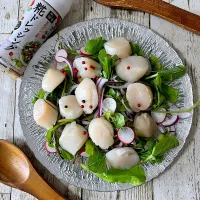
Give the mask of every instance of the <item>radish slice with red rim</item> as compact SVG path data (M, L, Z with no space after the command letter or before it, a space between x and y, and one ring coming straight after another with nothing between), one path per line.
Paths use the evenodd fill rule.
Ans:
M165 127L161 125L159 125L157 126L159 131L162 133L163 133L167 132Z
M89 53L88 53L85 51L85 47L81 47L80 52L82 55L88 57L93 55Z
M117 107L117 105L116 101L112 98L106 98L103 100L103 104L102 107L104 111L110 110L110 111L114 113Z
M64 62L68 55L65 49L61 49L56 53L55 58L57 62Z
M166 118L166 114L165 113L151 112L151 116L157 124L160 124L164 122ZM158 111L166 111L166 109L164 108L159 108Z
M44 146L46 151L49 153L56 153L56 149L54 148L49 146L47 141L46 140Z
M90 156L85 152L87 151L83 150L80 152L80 155L87 158L88 157Z
M168 126L168 131L171 132L176 132L175 126L174 125L169 127Z
M187 112L183 113L179 113L178 116L180 119L184 119L189 118L193 115L191 114L193 113Z
M167 127L175 125L178 121L179 119L178 115L171 115L171 117L166 119L162 124L163 126Z
M119 129L117 134L118 138L121 142L125 144L129 144L133 142L135 138L135 135L134 130L128 127L123 127Z

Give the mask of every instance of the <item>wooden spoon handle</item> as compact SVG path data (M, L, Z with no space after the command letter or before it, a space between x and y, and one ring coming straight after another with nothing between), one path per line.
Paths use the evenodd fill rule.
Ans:
M186 29L199 35L200 35L200 16L197 15L184 10L180 8L174 6L161 0L96 0L96 2L112 7L115 7L120 8L120 7L128 9L133 9L150 13L151 14L158 16L173 23Z
M38 199L41 200L67 200L67 199L61 196L48 185L39 175L31 165L30 170L31 170L30 173L29 179L19 187L18 188L33 195L34 196Z

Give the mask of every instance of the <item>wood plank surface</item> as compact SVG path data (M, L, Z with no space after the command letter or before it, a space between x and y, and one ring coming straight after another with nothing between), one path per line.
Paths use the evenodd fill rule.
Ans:
M200 158L199 154L200 150L200 122L198 118L200 110L195 110L195 118L193 122L193 127L190 136L184 149L170 168L164 173L152 181L142 186L125 191L117 192L97 192L80 189L70 185L65 186L54 176L49 173L36 159L26 144L20 125L18 111L18 98L20 83L20 79L16 82L4 74L0 73L0 94L3 94L0 99L0 112L3 117L0 117L0 138L8 139L9 141L13 142L23 150L30 159L34 166L47 182L58 191L67 197L71 200L200 200ZM199 98L200 90L200 70L199 66L200 60L200 37L161 19L142 12L131 11L116 9L111 9L98 4L91 0L74 0L72 8L70 12L61 24L59 30L78 22L95 18L99 18L110 17L123 19L137 23L149 27L168 40L181 56L188 66L188 73L190 74L194 91L195 99ZM1 0L0 7L0 41L6 38L16 24L18 19L26 10L30 2L26 0L9 0L9 5L6 0ZM0 184L0 200L37 200L30 195L13 188ZM188 5L188 0L171 0L171 3L185 9L200 15L200 0L190 0Z

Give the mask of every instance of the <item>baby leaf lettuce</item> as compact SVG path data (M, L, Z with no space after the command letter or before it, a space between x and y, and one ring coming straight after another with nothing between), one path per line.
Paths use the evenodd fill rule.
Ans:
M138 153L143 163L144 162L149 162L153 164L156 163L160 163L163 161L165 153L178 146L179 144L179 142L177 138L173 136L169 133L165 134L160 134L158 138L158 141L154 142L152 138L150 139L151 138L146 139L146 142L142 150L141 149Z
M106 53L105 49L102 49L99 53L98 58L100 63L103 68L103 77L109 80L111 77L113 73L115 62L117 61L118 57L119 56L113 55L115 56L111 56Z
M100 178L111 183L117 182L122 183L129 183L135 186L139 185L145 182L146 178L145 173L142 167L138 165L130 169L126 170L121 170L112 168L108 169L107 170L105 154L101 152L101 150L90 140L89 139L86 143L86 153L90 155L88 159L88 166L81 164L81 165L84 169L93 173Z
M38 95L35 95L32 101L32 104L36 104L34 103L39 99L44 99L46 95L46 92L42 90L39 90L37 94Z
M149 59L150 63L152 67L152 71L159 71L164 69L164 66L160 63L159 59L155 56L151 56Z
M63 159L68 160L73 160L74 156L67 151L63 149L61 150L61 154L60 154Z
M130 42L130 44L132 51L132 55L135 55L144 57L145 55L143 51L139 46L139 45L132 42Z
M104 48L104 46L103 46L106 41L105 39L104 41L102 37L98 37L98 38L90 40L89 39L85 46L85 51L88 53L93 54L91 55L97 54L100 50Z
M105 119L111 122L115 129L117 130L121 128L125 125L126 121L125 117L120 113L111 113L111 112L109 109L104 115Z

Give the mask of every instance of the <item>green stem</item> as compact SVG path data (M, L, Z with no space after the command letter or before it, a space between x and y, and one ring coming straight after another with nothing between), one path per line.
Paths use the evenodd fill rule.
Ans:
M155 74L147 77L144 79L146 80L152 79L158 76L158 73Z
M160 113L173 114L181 113L190 112L199 105L200 105L200 98L193 106L188 109L182 110L177 110L169 111L171 110L167 111L153 110L152 112Z
M65 96L65 94L67 83L67 78L65 78L64 87L63 88L61 97Z

